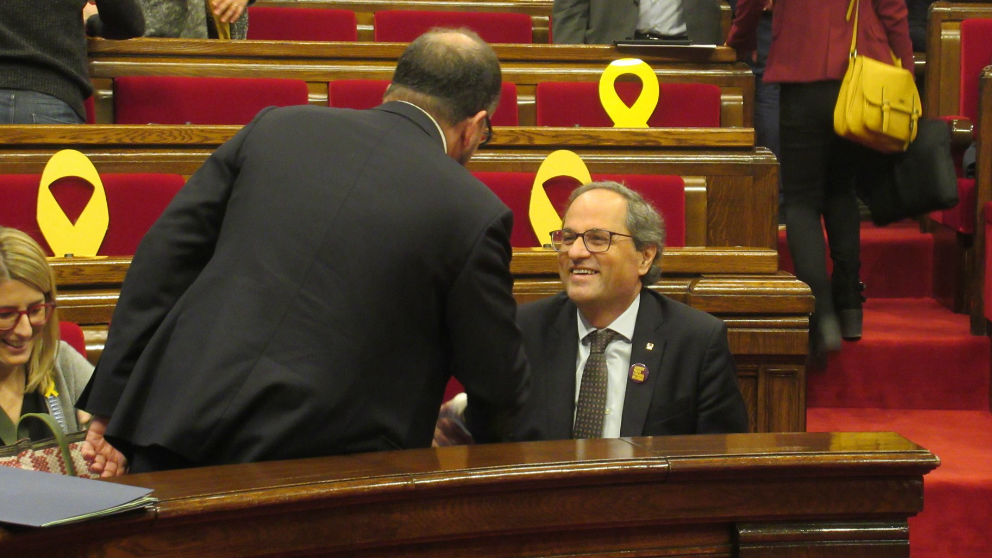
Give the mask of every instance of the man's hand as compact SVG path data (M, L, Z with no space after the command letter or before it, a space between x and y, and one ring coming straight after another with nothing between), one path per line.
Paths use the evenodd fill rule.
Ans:
M127 470L127 461L123 454L111 445L104 437L108 421L108 417L98 417L94 416L90 423L82 450L83 455L89 464L90 473L98 474L103 478L119 476L125 474Z
M465 445L474 443L474 439L464 423L464 414L467 403L467 397L466 393L460 393L447 402L441 405L433 440L432 446L437 447L455 445Z
M228 23L232 23L238 19L244 11L247 4L248 0L210 0L211 6L215 15L223 22Z

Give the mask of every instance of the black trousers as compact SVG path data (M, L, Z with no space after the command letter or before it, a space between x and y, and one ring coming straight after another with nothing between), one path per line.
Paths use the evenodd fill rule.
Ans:
M882 156L869 149L840 138L833 130L833 113L840 84L839 80L808 83L782 83L780 95L781 168L783 187L783 202L788 244L794 263L797 277L810 286L816 299L815 313L821 316L834 313L837 309L860 308L861 300L858 287L860 264L860 218L855 187L868 186L876 177ZM834 268L829 279L826 269L826 247L823 234L825 228Z

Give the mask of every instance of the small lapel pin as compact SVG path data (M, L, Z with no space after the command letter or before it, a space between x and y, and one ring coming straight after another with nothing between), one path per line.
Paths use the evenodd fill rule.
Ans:
M646 345L646 350L651 351L652 351L654 347L654 343L648 342Z
M648 378L649 371L646 365L642 363L635 363L630 366L629 375L630 380L636 383L642 383Z

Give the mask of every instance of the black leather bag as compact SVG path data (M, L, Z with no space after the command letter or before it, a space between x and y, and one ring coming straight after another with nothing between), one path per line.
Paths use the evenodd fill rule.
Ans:
M950 147L950 129L944 121L921 118L917 137L910 145L906 152L884 156L882 171L875 175L875 179L858 185L858 193L870 210L873 222L880 226L932 211L951 208L958 203L957 179Z

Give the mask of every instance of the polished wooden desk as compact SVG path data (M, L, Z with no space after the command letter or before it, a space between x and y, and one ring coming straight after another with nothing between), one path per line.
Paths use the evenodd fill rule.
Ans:
M375 43L255 41L221 41L206 39L174 39L142 38L123 41L89 39L89 73L96 88L97 122L112 123L112 79L117 76L144 75L294 78L308 82L311 104L327 105L327 82L339 79L391 79L397 59L405 47L404 43ZM503 80L517 84L520 125L535 125L534 95L536 84L549 81L598 81L605 67L615 59L629 57L641 58L650 65L661 82L697 82L718 85L722 92L721 126L748 127L753 125L754 101L754 78L748 65L736 61L735 51L728 47L679 46L645 49L619 49L611 45L558 45L540 44L522 45L496 44L494 48L500 60Z
M123 477L119 482L152 488L160 500L157 509L56 528L0 531L0 555L135 556L729 556L909 556L907 519L922 510L924 475L940 463L933 454L894 433L789 433L666 437L501 444L376 453L172 471Z

